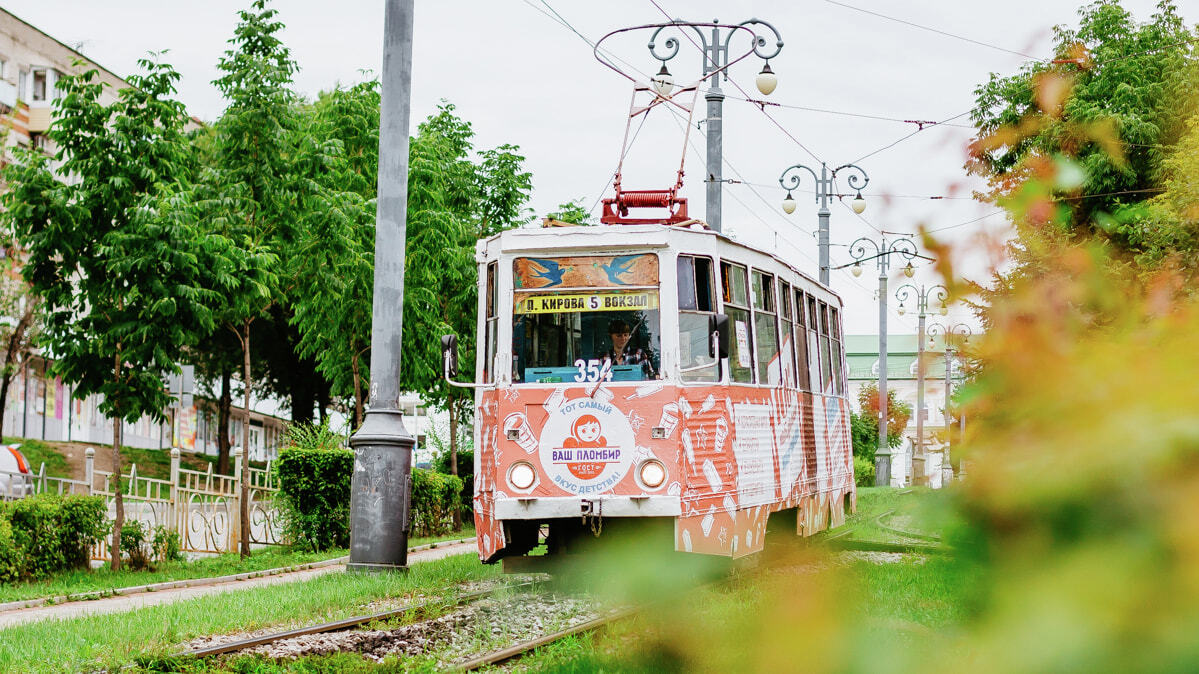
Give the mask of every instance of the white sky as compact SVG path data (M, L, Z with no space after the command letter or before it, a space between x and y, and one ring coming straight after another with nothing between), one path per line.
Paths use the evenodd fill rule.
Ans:
M545 16L541 0L416 1L412 127L446 98L475 126L477 147L519 144L533 174L532 206L539 217L566 200L582 198L588 207L611 192L610 177L618 158L630 91L628 82L596 62L584 40ZM972 90L992 72L1013 73L1026 58L870 15L822 0L771 3L655 0L674 17L736 23L755 16L773 23L786 44L771 64L781 82L768 101L899 119L943 120L972 108ZM912 124L768 106L767 112L830 167L855 161L870 175L864 221L840 204L832 206L831 242L843 245L878 229L913 232L920 222L934 229L959 224L993 213L996 209L964 199L929 200L905 196L967 196L978 184L961 170L969 128L932 127L878 154L858 160L916 130ZM212 80L245 1L165 2L158 0L7 0L5 8L122 76L136 70L136 60L151 50L170 49L167 59L181 72L180 98L194 115L211 121L224 107ZM726 185L723 224L741 240L775 250L811 275L816 276L816 206L810 193L796 193L800 205L792 216L782 214L778 175L792 163L819 164L750 103L729 99L724 111L725 178L740 178L762 186ZM353 83L380 69L383 2L280 0L275 3L287 28L283 35L301 69L296 78L297 89L309 97L338 83ZM1076 23L1076 3L1059 0L928 0L918 3L847 0L847 4L1037 57L1049 56L1050 26ZM625 162L625 188L657 189L671 186L683 144L679 124L664 112L650 118ZM617 28L666 20L650 0L616 0L587 3L547 0L577 30L592 41ZM872 267L857 280L845 270L832 272L832 285L846 301L846 332L877 333L876 274ZM704 217L702 138L694 129L690 137L699 153L688 150L686 195L693 216ZM646 48L649 31L608 43L617 55L648 74L658 69ZM964 243L983 232L1004 233L1004 217L993 215L942 233L950 240ZM698 77L702 56L684 39L680 55L668 64L678 83ZM732 68L732 79L757 98L753 79L761 62L752 56ZM916 332L912 310L900 318L891 299L890 333ZM1156 0L1124 0L1138 20L1148 20ZM986 255L978 250L962 259L965 269L981 273ZM833 245L833 266L850 260L846 247ZM955 307L949 319L973 322L967 311ZM748 51L748 41L739 37L731 51ZM934 282L928 269L919 272L915 282ZM722 85L727 95L741 95L732 83ZM1193 8L1183 12L1188 21L1199 19ZM704 115L701 94L695 119ZM892 273L892 290L903 277Z

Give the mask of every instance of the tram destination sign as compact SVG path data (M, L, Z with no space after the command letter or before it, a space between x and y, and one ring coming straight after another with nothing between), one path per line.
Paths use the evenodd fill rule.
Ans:
M518 296L514 309L516 314L536 314L605 311L658 310L658 295L656 291L628 293L577 293L545 294Z

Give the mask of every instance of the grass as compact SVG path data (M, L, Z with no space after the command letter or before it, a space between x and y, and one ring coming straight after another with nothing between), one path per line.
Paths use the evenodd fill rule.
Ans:
M113 573L107 565L95 570L80 570L62 574L48 580L4 585L0 585L0 602L96 592L107 592L119 588L171 581L222 576L297 565L339 557L349 553L344 549L335 549L317 553L278 547L256 550L252 556L243 560L236 554L227 554L211 557L203 557L184 562L163 563L154 571L131 571L126 569ZM441 536L410 539L409 546L414 547L440 541L474 537L474 528L466 527L460 532L454 532Z
M0 671L44 672L116 670L138 659L151 671L176 671L183 664L169 660L169 655L190 639L203 635L244 632L328 621L363 613L367 604L382 599L437 595L450 592L460 583L498 577L499 567L481 565L473 553L413 565L406 574L327 574L308 580L230 592L128 612L26 624L5 629L0 644ZM306 671L327 671L318 667Z
M939 495L932 490L925 488L899 489L888 487L859 487L857 501L858 509L856 513L848 517L844 529L854 539L874 542L931 544L931 542L917 538L903 536L879 526L878 518L889 511L895 512L881 519L890 528L905 530L924 535L936 535L935 527L926 523L925 511L929 502L938 500Z
M62 574L48 580L0 586L0 602L92 592L105 592L118 588L171 581L222 576L295 565L335 558L347 554L345 549L337 549L316 553L280 548L270 548L255 551L251 557L243 560L236 554L226 554L187 561L162 563L155 571L132 571L125 569L114 573L106 566L96 570L80 570Z

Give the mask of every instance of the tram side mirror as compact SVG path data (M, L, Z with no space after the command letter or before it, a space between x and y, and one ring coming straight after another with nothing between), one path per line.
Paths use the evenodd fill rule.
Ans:
M441 336L441 348L443 356L443 361L445 365L445 373L447 377L456 377L458 374L458 356L457 337L453 334L449 334Z
M720 360L728 357L729 353L729 333L728 316L721 314L714 314L709 316L709 336L716 336L709 340L709 356Z

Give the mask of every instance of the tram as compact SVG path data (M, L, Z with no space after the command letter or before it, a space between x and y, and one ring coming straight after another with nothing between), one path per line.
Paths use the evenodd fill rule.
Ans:
M512 229L478 242L479 275L474 514L480 560L487 562L526 555L538 545L541 528L547 526L549 553L567 551L571 538L599 533L606 518L658 518L673 521L675 550L738 557L761 551L769 518L795 508L796 535L807 535L842 523L846 507L856 507L839 297L778 257L731 240L697 221Z
M623 190L620 179L632 121L668 105L692 116L701 81L677 88L667 82L639 83L603 58L597 47L596 58L635 83L611 199L605 199L600 225L521 228L502 232L478 242L479 296L475 383L456 382L456 337L442 338L446 380L475 389L474 515L480 560L515 567L544 541L549 556L577 553L594 537L622 536L630 522L656 524L676 551L740 558L763 550L770 520L789 522L797 537L842 524L846 508L856 508L841 320L843 305L838 296L776 255L737 242L688 217L686 200L678 196L684 176L682 157L671 190ZM632 210L654 209L653 217L631 217ZM665 28L674 24L656 24L610 32Z

